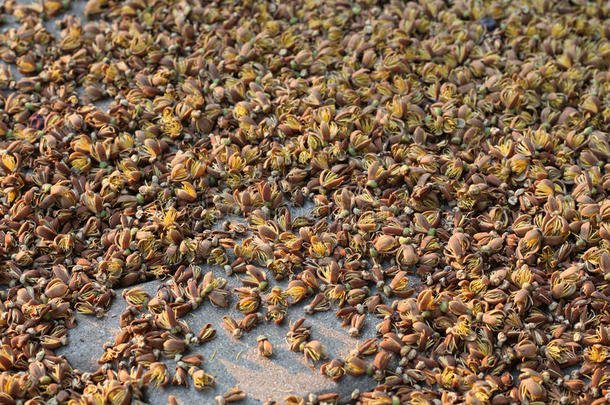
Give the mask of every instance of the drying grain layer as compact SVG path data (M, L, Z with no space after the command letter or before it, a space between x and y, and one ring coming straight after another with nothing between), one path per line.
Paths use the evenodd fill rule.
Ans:
M221 327L236 340L254 333L261 358L278 356L267 330L288 324L285 344L325 377L340 382L349 375L371 382L374 389L355 390L347 400L364 404L607 404L610 400L610 149L608 135L610 116L610 3L605 1L441 1L232 1L91 0L76 14L70 1L44 0L25 5L8 0L2 6L5 21L15 24L0 34L0 280L0 402L8 404L122 404L146 402L154 388L182 384L202 391L201 398L223 404L245 400L249 392L236 387L213 397L206 394L216 382L195 347L207 344ZM97 371L84 373L55 351L68 344L78 314L102 318L113 300L126 300L116 336L104 345ZM322 336L312 333L313 313L332 310L351 336L358 339L366 323L377 333L333 359ZM185 316L203 306L233 307L240 312L192 329ZM337 392L271 399L289 404L335 403L343 398ZM137 284L154 279L164 280L153 295ZM313 203L310 214L293 217L292 209ZM305 318L290 316L296 304L304 304ZM228 277L239 278L240 287L228 288Z

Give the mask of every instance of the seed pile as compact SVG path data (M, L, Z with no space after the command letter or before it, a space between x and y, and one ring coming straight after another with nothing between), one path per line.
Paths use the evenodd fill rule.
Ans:
M339 381L345 373L379 381L374 391L353 394L353 400L366 404L491 403L604 404L610 400L610 149L608 137L610 118L610 3L603 1L349 1L345 0L239 1L88 0L84 18L69 15L70 1L42 0L26 7L6 0L2 11L15 17L20 26L0 34L0 176L0 284L4 285L0 306L0 394L3 403L124 404L146 400L145 385L177 384L204 389L215 382L188 348L214 338L216 324L193 332L182 317L200 305L237 306L244 318L224 317L224 325L236 339L265 323L284 322L290 306L303 301L307 312L334 310L351 335L358 336L364 322L376 325L379 338L365 341L345 359L325 359L323 342L312 340L302 320L294 323L287 340L325 375ZM120 317L121 332L105 348L98 371L87 374L74 369L53 351L67 342L77 313L101 317L120 288L154 278L167 279L154 298L135 286L124 294L130 309ZM244 288L228 292L225 280L195 266L202 261L240 275ZM334 403L337 395L285 398L287 404ZM289 208L314 203L312 216L292 218ZM247 394L236 389L216 398L222 404L242 399ZM53 38L42 22L57 16L61 35ZM228 221L217 231L211 227L229 216L242 216L247 222ZM260 338L261 355L272 355L268 340ZM176 371L170 372L162 358L176 359ZM107 112L91 103L112 99ZM284 290L271 280L289 279Z

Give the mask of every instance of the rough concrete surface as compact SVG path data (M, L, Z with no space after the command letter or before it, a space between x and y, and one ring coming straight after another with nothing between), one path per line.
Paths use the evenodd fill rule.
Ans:
M291 307L284 322L280 325L265 322L238 340L231 337L222 325L222 316L229 314L237 319L241 316L237 310L217 308L207 303L184 318L195 333L207 322L212 323L218 332L215 339L200 346L193 346L193 352L204 355L203 369L215 376L215 387L198 393L194 388L174 387L148 390L146 400L151 404L166 404L168 395L173 395L184 404L213 402L214 397L236 386L248 394L245 404L257 404L271 399L280 401L290 394L305 395L309 393L337 392L345 399L349 398L354 389L370 389L376 385L372 378L344 376L338 384L320 374L318 365L312 368L305 361L302 353L290 352L284 337L289 327L289 321L305 316L302 309L303 305ZM103 354L103 343L112 341L119 330L119 316L128 306L122 297L120 289L111 307L103 319L81 315L77 316L78 326L69 332L69 344L56 352L66 356L74 368L90 372L98 368L97 359ZM346 328L342 328L339 320L332 310L307 316L307 323L312 325L312 339L319 340L325 345L329 358L345 358L350 351L356 348L358 342L374 335L374 326L370 323L365 325L361 338L355 339L349 336ZM258 356L256 337L264 333L273 347L273 356L268 359ZM161 281L152 281L139 285L154 296ZM234 275L228 278L230 289L241 285ZM205 268L205 270L221 273L220 269ZM168 368L173 371L173 361L168 363Z

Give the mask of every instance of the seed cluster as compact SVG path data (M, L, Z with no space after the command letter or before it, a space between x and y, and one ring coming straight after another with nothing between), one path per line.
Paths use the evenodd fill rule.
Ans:
M303 302L307 314L334 309L351 336L359 336L364 323L376 324L377 338L364 341L346 358L321 363L321 373L339 382L344 374L370 376L379 383L372 392L355 392L352 399L365 404L492 403L603 404L610 400L610 102L610 3L604 1L396 0L348 0L240 1L88 0L83 19L69 14L70 1L44 0L25 7L6 0L2 10L20 23L0 35L0 179L0 340L0 394L3 403L126 404L145 400L145 386L173 384L205 389L215 382L188 348L214 338L216 325L208 324L195 333L181 317L202 305L230 306L232 298L243 319L223 318L223 325L236 339L263 323L283 323L290 306ZM121 332L106 347L96 373L82 373L53 351L66 344L77 313L102 317L118 289L155 278L167 279L154 298L136 286L123 294L130 308L120 318ZM324 362L324 347L299 320L293 324L286 341L312 363ZM227 291L226 280L195 265L204 262L240 276L244 287ZM287 404L335 403L338 395L286 397ZM246 394L236 389L216 398L219 404L242 400ZM292 218L291 208L313 203L311 215ZM54 37L43 25L57 15L61 35ZM271 343L261 337L258 348L263 356L272 355ZM169 372L163 358L176 359L175 373ZM92 103L111 98L107 112ZM288 279L285 289L274 281ZM13 66L24 78L13 78Z

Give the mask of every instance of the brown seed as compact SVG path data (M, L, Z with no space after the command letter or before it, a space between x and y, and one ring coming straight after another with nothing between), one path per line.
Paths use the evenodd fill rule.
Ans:
M258 345L257 343L258 350L260 355L264 357L269 357L273 354L272 347L266 336L262 335L261 335L257 337L257 339Z

